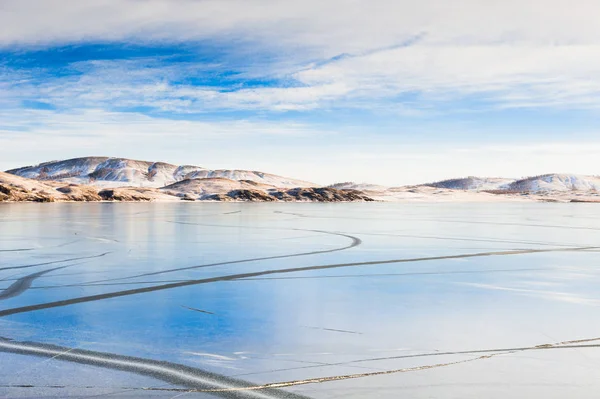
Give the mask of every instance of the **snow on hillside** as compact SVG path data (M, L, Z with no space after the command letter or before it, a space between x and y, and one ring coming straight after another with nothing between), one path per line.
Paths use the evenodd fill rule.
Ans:
M541 192L564 191L595 191L600 189L600 177L592 176L573 175L563 174L549 174L531 177L515 181L507 186L507 190L519 192L529 192L536 193Z
M349 190L370 191L384 191L389 189L389 187L374 184L364 183L344 182L339 183L335 183L330 185L327 187L342 190Z
M477 191L502 191L518 193L540 193L551 192L580 191L582 192L600 190L600 177L564 174L548 174L524 178L519 180L499 178L487 178L471 177L446 180L434 183L424 184L423 186L447 189Z
M94 157L85 157L59 161L46 162L35 166L19 168L7 171L9 173L24 177L40 180L52 180L71 183L92 185L100 187L116 187L125 186L148 187L163 187L186 179L205 178L226 178L232 180L247 180L284 188L307 187L315 187L316 185L312 183L256 171L236 170L213 170L191 165L178 166L162 162L154 162L142 161L120 158Z
M14 174L22 177L40 180L55 180L87 176L96 170L98 166L109 159L108 157L87 157L83 158L78 158L61 161L55 161L45 162L35 166L29 166L6 171L8 173Z
M0 172L0 184L22 189L27 191L48 192L54 194L55 188L53 185L38 181L26 178L7 173Z
M241 181L218 177L219 178L200 178L186 179L161 188L162 191L183 194L190 194L197 197L202 198L209 195L218 194L225 194L233 190L260 190L264 191L275 188L274 186L268 185L246 180L247 181Z
M504 189L508 185L514 181L514 179L498 178L483 178L470 176L465 178L450 179L432 183L424 184L424 186L449 189L482 191L487 190L495 190Z
M201 167L190 165L181 165L175 170L174 175L176 181L180 181L182 180L189 179L191 174L198 171L205 170L207 169Z
M300 180L292 179L266 173L256 171L238 170L205 170L199 170L188 174L187 178L193 179L200 178L223 178L240 181L241 180L248 180L252 181L277 187L291 188L300 187L313 187L318 186L313 183Z

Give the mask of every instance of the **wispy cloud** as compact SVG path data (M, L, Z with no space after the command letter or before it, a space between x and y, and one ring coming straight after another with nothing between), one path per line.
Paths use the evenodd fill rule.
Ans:
M545 46L519 45L469 45L465 46L417 45L376 52L364 56L348 57L317 67L300 72L296 76L298 80L308 85L342 84L356 97L390 98L405 93L420 93L422 103L435 103L461 100L477 94L479 101L495 104L500 107L514 107L553 106L575 108L600 107L600 45Z
M176 64L151 60L78 61L64 68L71 72L63 76L40 76L38 70L32 71L4 68L4 79L0 80L0 101L17 105L19 101L34 99L65 108L85 108L148 107L163 111L184 113L226 110L262 110L267 111L312 110L318 108L355 108L388 107L393 113L398 105L421 112L443 106L455 112L464 106L460 100L477 98L474 108L523 108L540 107L597 109L600 105L600 46L552 46L544 48L504 46L444 47L418 45L388 50L360 56L342 58L323 65L310 66L274 81L249 87L245 82L212 79L199 84L189 84L185 78L191 76L202 78L213 75L220 66L200 63Z
M112 140L126 137L136 139L148 138L154 135L167 136L173 139L190 138L196 135L206 138L236 139L241 136L286 135L304 136L324 133L324 131L315 131L313 126L309 126L298 123L276 123L265 121L261 122L244 120L218 121L178 120L163 118L157 118L137 113L109 112L98 109L90 109L79 112L70 112L64 113L51 110L33 110L20 111L20 115L15 115L9 110L0 110L0 142L13 140L18 136L23 136L22 132L27 132L26 140L40 139L36 136L75 138L80 137L87 139L100 138Z
M0 44L14 48L106 41L115 43L212 43L236 61L229 65L207 62L170 63L168 59L80 60L67 67L78 75L66 76L28 90L26 85L16 85L22 95L45 97L64 106L107 106L102 102L125 106L145 106L180 112L227 109L272 111L311 110L319 108L389 107L392 111L397 103L403 103L404 109L427 110L477 96L475 107L513 108L552 107L596 109L600 101L600 28L592 16L600 12L600 6L595 1L506 1L493 6L474 0L464 0L452 5L439 0L411 1L356 1L349 6L347 2L335 0L326 3L311 1L295 4L265 0L241 1L145 1L142 8L137 0L92 0L88 2L61 0L52 4L38 0L4 1L4 11L0 17ZM249 88L224 81L187 84L178 81L179 77L217 75L217 71L278 80Z
M240 119L228 120L180 120L152 117L138 113L110 112L99 109L63 112L53 110L27 109L15 114L13 110L0 110L0 146L4 168L15 167L24 163L37 163L45 159L55 158L57 153L64 157L75 157L85 155L102 154L143 158L166 157L173 156L173 162L205 163L210 161L215 165L244 167L242 162L235 162L246 152L250 161L256 160L251 152L251 146L264 140L304 140L315 135L322 136L335 133L298 123L286 122L253 121ZM230 149L228 145L240 146L237 150Z

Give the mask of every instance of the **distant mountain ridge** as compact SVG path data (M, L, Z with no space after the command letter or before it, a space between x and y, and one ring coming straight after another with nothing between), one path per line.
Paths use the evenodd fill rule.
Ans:
M571 191L595 191L600 190L600 177L594 176L563 174L546 174L519 179L469 177L454 179L450 179L432 183L423 184L423 186L458 190L481 191L500 191L526 193L560 192Z
M317 187L314 183L257 171L239 170L214 170L192 165L176 165L163 162L142 161L123 158L99 157L82 157L70 159L46 162L37 165L18 168L6 171L8 173L27 178L38 180L46 180L105 187L116 187L129 186L159 188L187 179L218 178L226 178L232 180L247 180L284 188L309 187Z
M573 175L563 174L546 174L513 181L508 187L508 190L520 192L542 192L565 191L596 191L600 189L600 177L594 176Z
M600 176L591 176L568 174L547 174L518 179L481 177L471 176L417 185L390 187L367 183L344 182L321 186L305 181L258 171L234 169L213 169L192 165L178 165L162 162L95 156L45 162L37 165L18 168L0 174L0 201L41 201L45 200L74 201L112 200L121 201L139 200L238 201L307 201L326 202L379 200L384 201L472 201L527 200L551 202L600 202Z
M465 178L449 179L423 185L438 188L469 190L496 190L505 188L514 181L514 179L498 178L483 178L471 176Z

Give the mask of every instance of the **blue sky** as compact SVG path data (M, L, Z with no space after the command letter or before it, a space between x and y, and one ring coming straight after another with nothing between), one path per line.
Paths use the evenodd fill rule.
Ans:
M215 168L237 168L261 170L323 183L354 181L396 185L469 175L518 177L551 172L598 174L600 149L600 28L596 21L600 6L596 1L531 0L498 2L473 0L447 1L338 0L294 2L267 0L99 0L80 1L0 0L0 167L4 169L54 159L91 155L103 155L194 164Z

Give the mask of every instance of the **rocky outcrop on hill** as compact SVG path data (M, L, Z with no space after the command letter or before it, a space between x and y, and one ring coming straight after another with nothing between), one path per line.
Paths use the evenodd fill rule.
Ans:
M24 178L11 174L0 172L0 202L48 202L63 201L86 202L108 201L113 202L125 201L131 202L166 201L234 201L257 202L272 202L283 201L287 202L302 201L325 202L360 201L371 201L372 199L361 192L356 190L339 190L331 188L305 188L283 189L262 183L249 180L242 180L238 181L224 178L187 179L159 189L154 188L124 187L105 188L76 184L69 184L48 180L41 181Z
M15 202L53 202L55 201L54 197L43 192L35 192L29 191L25 189L4 184L0 184L0 202L8 201Z
M374 200L358 190L343 190L327 187L320 188L297 188L272 194L276 196L280 195L284 198L290 198L290 200L303 201L328 202L339 202L374 201Z
M353 190L340 190L329 188L299 188L287 190L271 190L265 191L247 189L233 190L224 195L222 194L217 194L207 197L208 200L223 201L237 200L253 202L272 202L276 201L291 202L365 202L374 200L359 191Z
M78 185L74 184L69 184L71 185L56 188L57 191L64 194L68 200L75 201L101 201L102 197L98 194L97 190L91 187Z

